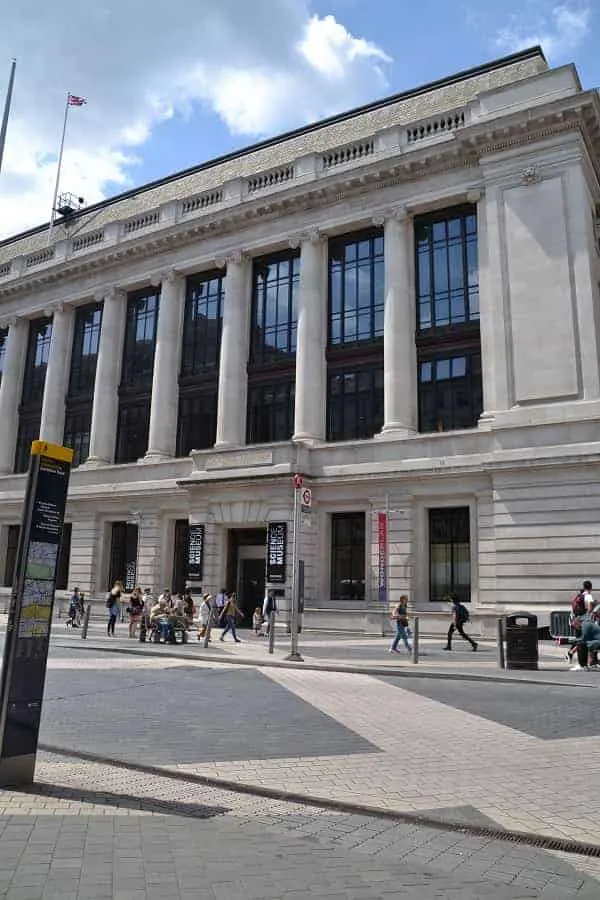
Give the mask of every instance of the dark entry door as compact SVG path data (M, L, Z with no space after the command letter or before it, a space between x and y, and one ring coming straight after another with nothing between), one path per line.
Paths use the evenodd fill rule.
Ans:
M265 589L265 559L240 559L238 573L238 604L245 617L240 624L244 627L251 627L253 610L258 606L262 607Z

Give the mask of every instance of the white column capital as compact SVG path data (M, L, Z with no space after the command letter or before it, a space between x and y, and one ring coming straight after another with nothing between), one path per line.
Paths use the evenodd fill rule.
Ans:
M153 287L159 287L166 283L166 284L173 285L177 283L182 278L182 274L176 268L172 267L164 271L154 275L151 279L151 283Z
M62 302L56 302L45 308L44 308L43 312L46 317L51 317L55 314L64 312L72 308L67 306Z
M302 244L307 243L318 245L326 242L328 238L326 233L322 230L318 228L312 228L291 236L288 240L288 243L291 249L298 249Z
M22 317L16 316L9 316L11 317L4 318L0 320L0 328L12 328L16 327L20 325L26 325L28 322L28 320Z
M380 211L375 214L372 219L372 223L377 227L382 227L389 221L406 222L409 214L407 208L402 205Z
M249 262L251 258L249 254L241 249L235 249L220 257L215 258L215 263L218 268L226 268L233 264L234 265L238 265Z
M94 294L94 301L98 303L108 301L123 300L126 294L125 290L119 286L112 285L106 288L98 289Z
M466 193L466 198L469 203L475 204L482 200L485 194L485 190L482 188L473 188Z

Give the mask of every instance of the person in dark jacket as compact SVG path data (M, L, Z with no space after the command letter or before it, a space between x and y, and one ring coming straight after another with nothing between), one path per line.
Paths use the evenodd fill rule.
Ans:
M447 636L447 644L444 649L448 651L452 650L452 638L455 630L459 633L464 640L470 643L473 651L477 650L478 646L477 642L473 640L470 636L465 633L464 626L469 619L469 614L468 610L456 597L452 597L452 622L449 628Z
M600 649L600 625L590 617L582 620L577 620L572 624L577 637L576 651L578 660L576 664L571 667L572 671L582 670L591 667L597 667L597 656Z

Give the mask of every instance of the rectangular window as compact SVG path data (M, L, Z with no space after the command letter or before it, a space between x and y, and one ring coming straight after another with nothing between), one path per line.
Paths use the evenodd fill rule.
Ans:
M483 405L482 393L481 356L479 352L467 352L457 355L445 355L422 357L419 363L419 431L424 432L443 431L476 427Z
M294 426L294 403L295 381L289 378L284 380L271 381L264 383L252 385L249 389L247 432L247 443L263 443L287 441L292 437Z
M116 463L128 463L135 462L145 455L148 444L150 417L150 401L148 397L137 400L126 401L122 399L120 403L118 423L116 458Z
M94 388L102 318L102 304L90 304L76 309L74 333L68 394L69 399L81 398L93 400Z
M31 448L32 442L39 439L41 416L41 409L36 412L27 414L22 412L19 417L19 426L17 436L14 471L18 474L26 473L28 470L31 456Z
M383 338L384 316L384 239L381 229L331 240L329 246L329 327L328 342L330 346L359 344Z
M128 593L136 586L138 537L138 528L136 524L123 521L112 522L110 565L107 590L111 588L116 581L120 581Z
M30 322L27 352L25 366L21 404L19 410L19 423L17 436L14 473L25 473L29 466L31 442L39 438L40 421L47 365L49 357L52 328L52 318L40 318Z
M133 294L128 297L127 314L121 381L119 392L119 412L115 462L120 463L127 463L136 461L145 455L148 441L153 371L159 302L159 293L153 290Z
M73 449L74 453L72 466L75 467L80 465L85 462L89 454L92 411L91 406L85 404L79 408L75 408L69 409L68 403L65 422L64 445Z
M57 590L68 590L69 567L70 563L72 532L72 523L64 523L63 530L57 561L56 576L56 582L55 586Z
M430 601L441 602L455 596L462 602L470 602L471 596L470 511L468 507L429 509Z
M159 301L159 292L153 289L149 291L128 296L126 328L121 383L121 390L151 389L152 382Z
M473 207L467 209L446 212L443 217L424 217L416 220L415 227L418 327L420 331L463 324L479 320L479 295L477 229L477 217Z
M180 391L177 438L177 456L186 456L194 449L205 449L213 446L216 436L216 428L218 397L218 377L225 279L222 272L213 272L188 278L184 318L182 358L179 382Z
M416 292L418 325L417 336L419 431L426 432L474 428L483 408L483 397L479 316L477 222L475 206L467 206L417 218L415 222Z
M212 374L218 370L219 360L224 292L224 277L222 272L187 278L187 284L183 331L181 378L185 379L208 372Z
M3 587L12 588L15 575L19 539L20 535L20 525L14 524L8 526L7 537L6 553L4 571L4 578Z
M338 602L365 601L365 513L338 513L331 516L331 599Z
M22 402L23 407L35 406L41 410L46 372L49 357L52 329L52 318L44 318L30 321L29 336L23 385Z
M4 366L6 353L9 328L1 328L0 331L0 384L2 377Z
M295 375L300 258L297 250L254 260L253 272L253 294L251 320L250 353L248 370L247 443L257 443L286 441L292 438L294 427Z
M350 370L331 371L328 378L327 439L331 441L370 439L382 429L384 421L384 402L383 389L384 373L382 365L357 367Z
M281 255L255 260L253 274L253 294L250 351L250 366L254 368L281 364L288 365L295 357L297 332L297 316L300 264L298 251Z
M213 446L216 438L217 408L217 390L215 382L212 390L197 391L182 393L180 397L177 448L177 457L187 456L193 450L207 449Z

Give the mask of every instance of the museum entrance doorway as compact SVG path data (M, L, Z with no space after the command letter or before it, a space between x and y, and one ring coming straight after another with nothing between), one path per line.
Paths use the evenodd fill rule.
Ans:
M254 529L230 529L229 533L227 590L236 592L239 607L243 614L243 619L240 623L241 628L252 627L252 614L257 606L262 607L265 590L266 560L266 528L256 528Z

